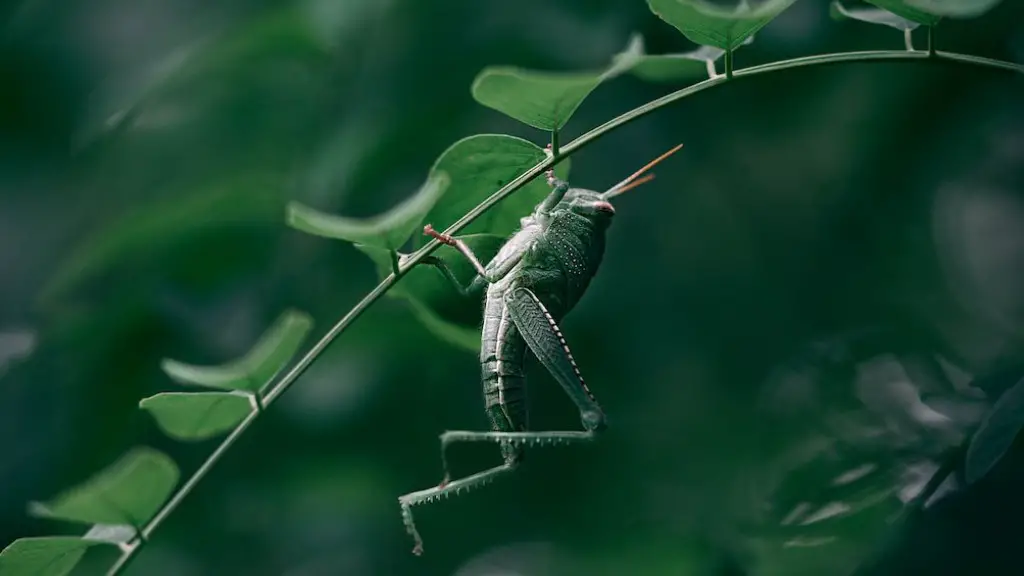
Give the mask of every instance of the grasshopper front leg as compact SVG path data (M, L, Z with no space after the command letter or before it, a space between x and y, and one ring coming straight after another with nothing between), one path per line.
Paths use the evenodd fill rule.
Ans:
M468 285L463 285L455 275L447 264L440 258L433 256L426 256L420 263L426 265L434 266L448 281L459 294L464 297L475 297L484 287L485 279L478 274L474 277Z
M426 257L421 263L435 266L452 284L461 295L468 295L480 287L481 281L491 284L495 283L506 277L522 259L525 254L525 250L518 250L507 257L493 261L486 267L481 262L469 246L461 240L450 235L439 233L430 224L426 224L424 228L424 234L455 248L467 258L474 268L478 275L469 286L463 286L441 259L434 257ZM537 208L537 215L546 218L550 212L562 200L569 189L569 184L556 178L552 169L546 175L548 184L554 189Z
M424 234L432 237L447 245L454 247L468 259L481 278L489 284L493 284L499 281L509 274L522 259L525 253L524 251L517 251L509 257L490 264L494 267L489 270L483 266L470 248L461 240L446 234L439 233L428 223L424 228ZM451 274L449 270L446 276Z
M546 181L553 189L552 191L538 207L537 213L542 216L547 216L562 200L570 188L569 184L556 178L553 169L546 172Z

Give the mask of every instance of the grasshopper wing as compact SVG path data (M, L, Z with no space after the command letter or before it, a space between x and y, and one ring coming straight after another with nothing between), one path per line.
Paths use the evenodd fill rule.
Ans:
M529 289L520 287L513 290L505 299L510 315L521 335L531 350L541 363L552 375L579 408L586 428L590 430L601 428L604 424L604 415L591 392L586 385L556 322L537 296Z

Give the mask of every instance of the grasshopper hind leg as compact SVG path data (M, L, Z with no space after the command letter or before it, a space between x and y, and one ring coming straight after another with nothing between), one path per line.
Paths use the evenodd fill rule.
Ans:
M458 442L494 442L502 446L502 452L505 459L504 464L455 480L450 480L446 462L444 479L438 486L407 494L399 498L404 523L407 531L415 543L413 554L420 555L423 551L423 542L416 528L411 509L414 506L435 501L483 486L498 478L514 471L522 460L522 449L527 446L558 445L592 441L596 435L596 430L584 431L503 432L457 431L447 431L441 435L442 451L442 461L446 460L444 455L447 445Z
M462 491L482 486L494 480L498 477L514 471L519 463L506 461L506 463L453 481L444 481L438 486L407 494L399 498L403 520L407 531L415 542L413 553L419 556L423 551L423 542L416 528L411 510L412 506L436 501L454 494L458 494Z
M404 495L400 499L405 527L416 543L413 553L422 554L422 541L415 527L411 511L412 506L436 500L481 486L514 470L521 461L523 449L527 447L591 442L605 426L605 415L584 382L566 343L554 319L540 300L528 289L518 288L506 298L510 318L525 342L579 408L584 431L525 431L525 407L515 393L522 386L512 384L523 375L512 371L506 366L485 371L485 383L491 383L488 374L496 376L493 390L485 389L489 398L487 412L494 431L447 431L440 436L444 478L439 486ZM448 446L459 442L493 442L499 444L506 463L451 482L446 453ZM494 357L485 357L484 362L514 360L503 356L505 349L497 349ZM512 341L504 334L504 342Z
M412 506L432 502L479 487L515 470L522 461L523 452L522 447L513 442L498 441L504 463L462 478L452 481L446 453L451 432L445 432L441 437L441 457L444 476L440 483L434 487L407 494L399 498L402 510L403 521L407 531L415 543L413 553L417 555L423 554L423 542L416 528L411 509ZM506 411L507 407L503 405L488 406L487 414L494 431L510 431L514 429ZM482 434L475 432L457 432L457 434Z

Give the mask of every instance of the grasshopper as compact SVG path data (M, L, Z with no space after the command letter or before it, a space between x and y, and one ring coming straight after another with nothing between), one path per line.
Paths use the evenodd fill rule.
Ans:
M616 211L608 200L653 178L653 174L635 180L646 171L682 147L681 143L603 193L569 186L550 170L545 175L552 192L520 223L520 227L485 267L469 247L458 238L436 232L428 223L423 233L457 249L472 265L477 273L469 285L464 287L441 259L429 256L422 263L436 267L462 296L477 297L486 289L481 337L480 363L486 413L493 431L446 431L440 436L443 478L439 485L399 497L405 527L415 543L413 554L420 555L424 545L412 518L411 507L478 487L515 470L523 459L523 447L589 442L607 425L605 415L583 379L557 322L574 307L588 287L603 258L606 232ZM527 431L524 364L527 347L562 387L580 411L583 431ZM460 442L495 442L499 445L503 461L501 465L452 481L446 457L447 446Z

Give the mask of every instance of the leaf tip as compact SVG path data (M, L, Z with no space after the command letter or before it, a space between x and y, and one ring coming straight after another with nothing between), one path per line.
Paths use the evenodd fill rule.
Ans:
M300 229L299 224L303 214L307 214L311 209L296 201L289 201L285 208L285 219L286 225L293 228Z
M173 380L179 381L181 372L186 369L186 365L183 363L169 358L165 358L160 361L160 369L169 377Z
M26 513L30 516L40 518L46 518L52 516L52 513L48 507L43 502L37 501L29 501L26 506Z

